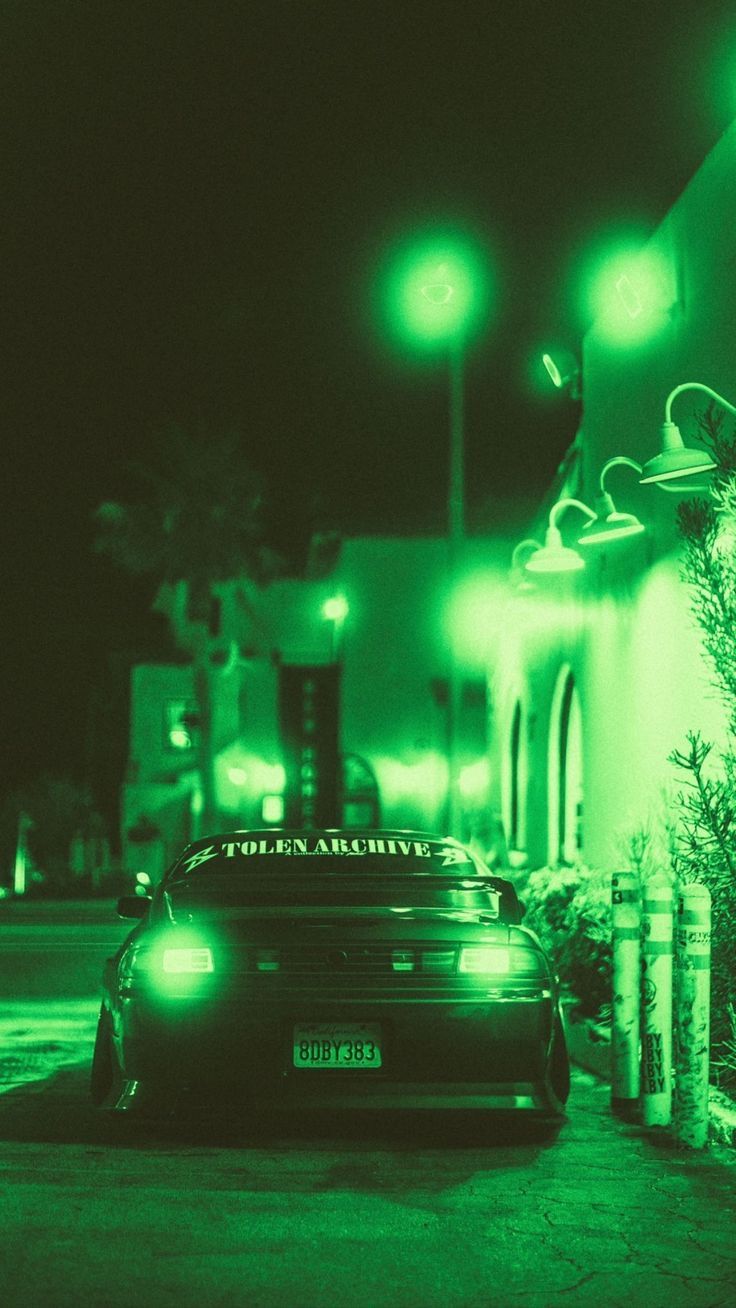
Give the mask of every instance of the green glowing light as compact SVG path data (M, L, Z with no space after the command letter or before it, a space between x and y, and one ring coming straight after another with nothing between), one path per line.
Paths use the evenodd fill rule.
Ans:
M597 331L612 344L635 344L651 338L664 328L676 297L674 273L667 259L660 253L630 239L613 243L590 259L583 280L581 310L586 323L593 317Z
M498 630L499 615L503 610L506 582L505 576L489 568L470 573L460 580L445 605L444 625L448 638L457 657L468 663L481 667L485 666Z
M344 621L349 611L349 607L344 596L340 595L336 595L326 600L322 607L323 616L327 619L338 623Z
M458 778L458 788L464 799L468 800L481 798L486 794L490 781L490 765L488 759L484 758L465 766L460 770Z
M150 987L162 997L173 998L205 992L215 982L217 941L203 939L199 932L189 928L175 929L166 928L151 944L143 946L134 943L123 958L123 970L128 972L131 978Z
M421 800L431 806L446 794L448 777L447 760L437 752L429 750L424 752L413 762L403 762L392 756L373 756L373 765L383 795L388 805L404 802L408 799Z
M630 514L613 512L603 521L591 523L584 528L577 542L579 546L591 546L634 535L642 534L645 530L645 526Z
M163 957L163 971L170 974L205 973L214 971L214 964L211 950L207 947L199 948L169 948L164 950Z
M459 235L433 232L407 243L395 250L390 260L384 288L384 310L389 331L401 344L427 348L447 346L464 338L478 326L485 310L488 292L488 274L480 254L469 240Z
M263 797L262 806L262 819L265 824L279 824L283 822L284 817L285 805L283 794L268 794Z
M460 972L494 974L508 973L510 969L510 952L507 948L489 947L465 947L461 950L459 966Z
M632 319L638 317L642 312L643 307L637 291L633 287L629 278L626 274L622 274L616 282L616 289L627 312Z
M580 571L584 566L584 560L572 550L564 547L553 556L547 553L543 554L541 549L538 553L541 557L534 556L524 565L527 571L538 573L559 573Z
M527 560L524 566L526 571L537 573L558 573L578 571L585 566L583 558L576 551L564 545L559 530L553 526L549 526L546 533L545 545L534 552Z
M555 361L550 354L545 352L542 356L542 362L555 387L560 388L563 386L563 377L561 372Z

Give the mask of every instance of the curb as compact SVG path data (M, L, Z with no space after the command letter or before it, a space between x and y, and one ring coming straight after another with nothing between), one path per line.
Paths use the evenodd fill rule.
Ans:
M563 1002L564 1023L570 1060L584 1070L590 1072L601 1080L611 1082L611 1070L610 1027L599 1025L588 1019L572 1020ZM711 1086L709 1092L709 1140L736 1150L736 1103L720 1090Z

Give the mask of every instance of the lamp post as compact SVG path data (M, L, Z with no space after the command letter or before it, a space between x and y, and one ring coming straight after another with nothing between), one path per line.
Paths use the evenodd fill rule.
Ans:
M462 341L459 336L450 346L450 437L448 491L448 590L453 594L459 574L465 528L463 366ZM460 765L458 746L459 727L462 704L462 679L455 650L449 645L447 745L448 758L447 829L449 834L461 838L461 800L459 783Z
M447 485L447 566L448 588L451 594L459 576L465 530L463 369L465 348L472 328L477 325L485 305L486 273L477 251L466 239L455 234L432 232L426 237L415 238L395 253L385 288L384 304L388 312L388 328L402 347L421 352L443 352L449 365L449 439ZM449 834L461 835L458 738L462 695L461 675L454 649L450 647L448 665L447 733L448 781L446 823Z

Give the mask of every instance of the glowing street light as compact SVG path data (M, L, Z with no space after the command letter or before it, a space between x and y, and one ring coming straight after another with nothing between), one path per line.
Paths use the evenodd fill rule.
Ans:
M425 352L443 351L455 344L464 342L480 324L486 305L488 276L483 262L476 248L466 239L454 233L430 232L427 236L411 239L392 254L383 289L383 316L389 334L401 349Z
M450 367L449 457L447 508L449 587L454 591L465 528L463 374L463 355L467 340L480 324L486 305L488 276L482 258L470 242L455 233L435 233L409 242L394 255L384 291L388 330L402 347L425 352L446 351ZM461 684L455 654L451 649L448 692L448 832L460 837L459 761L457 755L457 729L461 704Z

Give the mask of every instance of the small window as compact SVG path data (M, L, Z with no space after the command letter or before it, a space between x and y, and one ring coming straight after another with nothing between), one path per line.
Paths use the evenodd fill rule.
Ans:
M525 842L526 763L524 745L522 737L523 717L521 702L517 701L514 708L511 726L510 749L509 804L509 849L516 851L524 850Z

